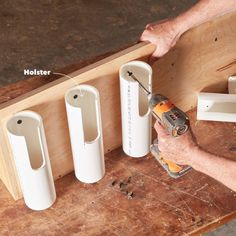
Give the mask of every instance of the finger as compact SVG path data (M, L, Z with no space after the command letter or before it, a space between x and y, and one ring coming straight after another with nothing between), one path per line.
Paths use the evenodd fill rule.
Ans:
M144 34L144 31L139 40L142 42L145 41L149 41L147 40L146 39L146 38Z
M150 65L153 65L155 61L156 62L159 58L156 57L152 55L152 56L149 57L148 62Z
M152 25L151 23L149 24L147 24L145 28L145 29L149 29Z
M166 18L164 19L150 23L146 25L145 29L154 29L156 25L157 27L158 25L165 22L169 20L170 19Z
M164 137L168 136L168 134L166 130L164 128L159 122L160 121L156 121L154 127L157 133L158 133L158 137Z
M149 58L149 64L151 65L160 58L159 55L159 53L157 47L156 48L154 52Z
M141 41L150 41L149 38L150 38L150 34L149 30L145 30L142 34L140 38Z
M150 42L148 39L148 38L145 33L144 31L138 40L138 42Z
M147 28L146 26L146 30L150 30L150 31L154 30L154 25L153 24L149 24Z

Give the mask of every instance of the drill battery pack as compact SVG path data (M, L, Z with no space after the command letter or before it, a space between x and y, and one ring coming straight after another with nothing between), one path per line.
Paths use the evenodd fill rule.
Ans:
M152 154L161 165L167 172L171 177L176 179L188 173L192 168L193 167L187 166L181 166L167 160L162 157L158 147L158 141L156 138L150 148L150 150Z

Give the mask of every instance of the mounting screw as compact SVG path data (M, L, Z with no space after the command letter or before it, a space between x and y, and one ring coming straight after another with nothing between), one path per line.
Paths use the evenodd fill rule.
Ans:
M22 120L18 120L17 123L17 124L21 124L22 122Z

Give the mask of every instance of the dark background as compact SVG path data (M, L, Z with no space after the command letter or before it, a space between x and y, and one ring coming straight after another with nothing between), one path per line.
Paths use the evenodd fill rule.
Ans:
M194 4L197 0L92 0L59 0L55 1L45 0L30 0L6 1L0 0L0 83L0 87L26 78L23 74L24 69L42 69L55 71L68 65L78 63L85 60L107 52L116 50L137 42L146 24L155 21L168 17L174 17Z

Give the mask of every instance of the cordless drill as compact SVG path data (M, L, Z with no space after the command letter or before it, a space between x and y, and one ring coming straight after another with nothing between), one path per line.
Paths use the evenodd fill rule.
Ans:
M178 137L185 133L188 129L190 125L188 116L182 111L178 108L173 105L168 98L159 94L155 94L151 96L149 101L149 105L152 111L153 116L158 120L159 120L163 127L165 127L168 133L174 137ZM158 161L171 177L176 178L180 177L187 173L192 168L189 166L181 166L174 163L164 158L158 148L158 139L155 139L153 143L150 148L151 152Z

